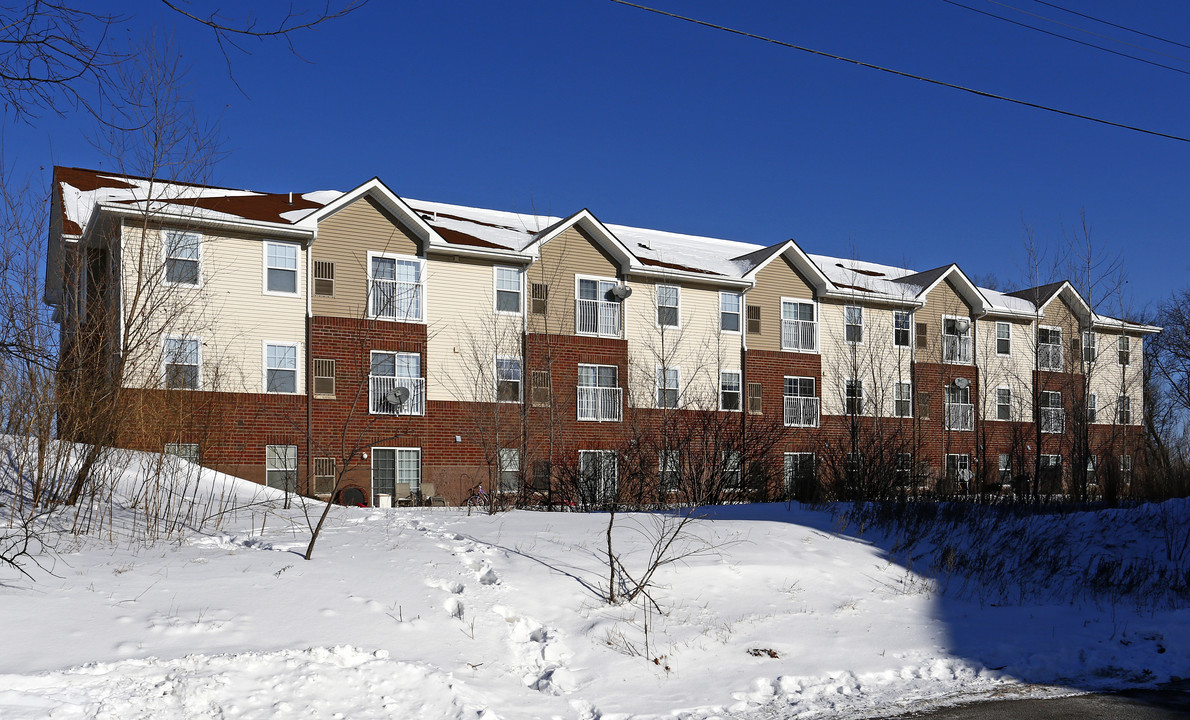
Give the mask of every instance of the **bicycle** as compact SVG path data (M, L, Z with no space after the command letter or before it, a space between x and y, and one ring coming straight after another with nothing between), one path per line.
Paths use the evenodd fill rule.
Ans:
M469 515L472 508L488 510L491 498L483 489L481 485L471 489L471 493L461 506L467 508Z

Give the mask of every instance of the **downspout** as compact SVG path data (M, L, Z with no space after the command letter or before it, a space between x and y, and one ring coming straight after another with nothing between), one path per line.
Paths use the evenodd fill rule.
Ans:
M312 332L312 303L311 292L312 252L313 236L306 246L306 269L304 287L307 306L305 316L304 331L306 370L304 385L306 401L306 425L305 429L306 449L306 484L308 494L314 495L313 476L313 440L312 436L313 428L312 422L313 408L313 363ZM327 502L333 502L333 496Z

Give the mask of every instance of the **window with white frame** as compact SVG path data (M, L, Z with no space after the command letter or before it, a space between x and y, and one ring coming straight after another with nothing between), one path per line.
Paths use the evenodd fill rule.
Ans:
M419 415L424 414L425 402L425 382L421 372L421 357L419 353L410 353L379 351L371 351L369 377L369 405L371 414Z
M1013 410L1012 405L1012 390L1008 387L1000 387L996 389L996 419L1006 421L1012 419Z
M657 406L661 408L677 408L679 399L680 375L680 368L675 367L657 366L656 374Z
M906 487L910 485L913 473L913 454L907 453L897 453L896 459L895 474L897 483L902 487Z
M720 371L720 409L727 411L740 411L742 391L741 384L741 373L737 371Z
M863 380L858 378L850 378L845 381L844 406L845 414L850 415L862 415L864 411L864 401Z
M511 448L499 449L498 465L499 471L497 482L497 491L507 493L519 492L521 472L521 454L519 449Z
M376 496L385 495L395 499L404 498L421 491L421 450L417 448L388 448L374 447L372 451L372 480L373 506L377 505Z
M974 427L974 406L971 401L971 390L969 385L963 386L954 383L944 386L944 394L946 422L946 430L971 431Z
M295 343L265 343L265 391L271 393L297 393L297 387L298 347Z
M816 394L816 380L812 377L795 377L785 376L784 381L784 418L786 426L799 427L814 427L818 425L819 419L819 399Z
M1130 483L1132 476L1133 464L1131 455L1126 454L1120 456L1120 471L1121 479L1126 483Z
M200 284L200 258L201 234L171 230L164 230L163 237L165 264L165 280L167 284L175 285L196 286Z
M862 306L846 305L844 309L845 335L845 341L854 344L863 342L864 319L864 311Z
M1000 484L1010 484L1012 480L1011 456L1007 453L1000 453L998 456L998 476Z
M911 343L912 313L904 311L895 311L893 316L894 318L894 345L901 347L909 347Z
M1099 465L1097 455L1089 455L1087 459L1086 472L1086 480L1089 485L1097 485L1098 481L1097 477L1097 473Z
M972 478L970 454L946 454L946 477L957 485L956 489L960 492L968 492L969 488L968 484Z
M369 317L401 321L423 321L424 301L424 286L422 278L423 262L417 258L385 254L369 253Z
M1082 362L1088 364L1094 363L1097 359L1097 334L1093 331L1083 331L1081 343L1082 345Z
M1062 329L1055 327L1039 327L1037 331L1038 346L1037 351L1037 361L1038 369L1052 371L1062 371L1063 364Z
M742 298L741 294L730 292L720 292L720 330L724 332L739 332L741 325L741 308Z
M786 497L791 498L797 497L801 489L808 487L815 477L815 455L811 452L796 452L794 453L784 453L784 482Z
M1040 480L1047 483L1056 483L1061 481L1063 467L1062 458L1060 454L1042 454L1040 457Z
M912 406L912 383L898 382L894 386L894 414L898 417L912 417L913 413Z
M818 324L816 318L815 304L812 302L781 299L781 349L788 350L815 352L818 347Z
M298 449L296 445L266 445L266 486L290 492L296 491L296 487L298 464Z
M675 492L679 490L680 455L678 450L663 450L659 452L659 482L661 490L667 492Z
M1131 396L1123 395L1118 396L1117 413L1117 420L1118 424L1125 425L1131 424L1132 420L1131 407Z
M585 450L579 452L580 493L585 502L606 502L615 498L617 486L617 453L611 450Z
M1064 431L1064 411L1061 392L1053 391L1041 391L1039 395L1039 418L1041 425L1041 433L1060 433Z
M199 339L179 337L165 337L163 348L163 368L165 388L172 389L197 390L201 382L201 353Z
M680 314L679 308L680 296L680 286L666 285L657 285L656 290L656 324L660 327L678 327Z
M592 278L577 278L575 330L577 334L594 335L616 337L620 336L620 316L621 306L611 291L618 285L614 279Z
M198 465L200 461L200 445L197 443L166 443L164 446L164 453Z
M265 264L265 289L267 293L290 294L298 294L298 246L290 243L264 242Z
M522 314L522 271L518 268L503 267L497 266L494 270L495 294L495 311L499 313L516 314Z
M577 419L591 421L617 421L621 420L622 404L622 390L618 384L618 367L614 365L579 364L577 380Z
M1131 337L1121 335L1118 340L1118 364L1122 366L1126 366L1130 364L1131 354Z
M512 357L496 357L496 394L498 402L521 402L522 367L520 358Z
M740 451L723 451L722 456L722 488L732 490L741 488L742 484L742 457Z
M995 326L996 330L996 354L1002 356L1007 356L1011 355L1011 325L1009 322L997 321Z
M1098 402L1096 393L1089 393L1087 397L1086 407L1087 413L1087 423L1095 423L1097 420L1097 408Z
M973 354L972 332L973 324L969 317L955 316L944 316L942 324L943 334L943 362L963 364L972 362Z

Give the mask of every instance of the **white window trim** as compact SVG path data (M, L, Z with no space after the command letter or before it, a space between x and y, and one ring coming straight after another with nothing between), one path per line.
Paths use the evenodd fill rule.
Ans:
M811 299L788 297L782 296L777 311L779 324L785 320L783 313L784 304L788 303L793 304L808 304L812 306L814 311L814 318L813 322L818 329L815 347L813 350L780 347L783 352L789 352L813 354L819 354L821 351L822 340L821 335L821 322L820 307L818 301ZM778 344L782 346L780 334L777 339ZM781 326L778 324L778 333L781 333Z
M842 318L843 322L843 342L848 345L861 346L866 344L867 330L867 314L865 311L865 306L856 304L849 304L843 306ZM858 308L860 311L860 322L858 326L860 329L860 340L854 341L847 339L847 330L848 326L853 324L847 322L847 308Z
M1095 412L1095 416L1093 420L1088 417L1088 421L1093 424L1097 424L1101 423L1098 402L1098 394L1095 392L1089 392L1087 396L1086 406L1085 410L1089 411L1093 408Z
M743 412L744 392L743 374L740 369L719 370L719 410L726 412ZM737 388L736 392L738 396L737 408L733 409L728 409L723 407L723 395L724 391L723 376L726 373L732 373L736 375L737 381Z
M1117 335L1116 350L1116 361L1117 367L1132 367L1132 357L1133 353L1132 348L1132 337L1125 335ZM1128 349L1129 363L1126 365L1120 362L1120 354L1121 350L1120 345L1120 340L1125 338L1129 339L1128 340L1129 351Z
M1013 408L1014 400L1012 387L1007 385L1000 385L995 388L993 398L994 400L993 405L994 411L989 419L1000 422L1012 422L1013 413ZM1008 411L1009 417L1006 419L999 418L999 390L1007 390L1009 395Z
M168 379L166 370L167 358L165 347L167 341L172 340L195 341L197 344L198 355L197 360L198 368L196 386L195 390L201 390L203 387L203 346L201 338L193 335L166 335L162 337L160 375L164 389L169 390L168 385ZM173 388L176 390L188 390L183 388Z
M367 319L388 322L399 322L425 324L428 316L428 296L425 259L417 256L377 251L367 251L365 298ZM422 289L420 301L421 316L417 318L399 318L378 316L374 311L372 306L373 292L373 258L413 261L417 262L419 266L418 275L420 279L420 285Z
M578 322L577 301L581 300L579 286L581 280L587 280L599 282L610 282L617 286L621 282L615 277L576 274L574 278L574 306L571 311L574 315L574 332L575 336L622 338L626 324L624 316L624 303L619 301L620 309L619 325L615 333L579 332ZM611 302L603 299L597 296L596 300Z
M523 475L521 452L521 448L499 448L497 454L497 472L495 492L510 495L520 493ZM513 472L517 474L516 482L518 487L512 489L505 489L501 487L502 476L506 472ZM505 459L510 454L515 456L515 466L511 468L505 468Z
M1123 426L1129 426L1136 424L1132 407L1131 396L1122 392L1117 398L1115 418L1115 424ZM1127 422L1121 422L1121 416L1124 410L1125 404L1127 405L1128 418Z
M301 450L297 443L270 443L265 445L265 485L268 486L268 475L269 469L268 447L278 447L285 448L292 447L295 449L294 458L294 464L293 468L279 468L279 470L294 472L293 479L294 486L292 491L296 491L300 477L301 465Z
M161 253L162 260L161 264L162 280L164 286L194 289L201 289L204 285L203 269L204 265L204 247L203 234L198 232L164 228L160 231ZM186 236L193 236L197 238L198 259L197 280L196 284L170 282L167 278L168 274L166 264L169 258L166 243L167 234L176 234ZM82 283L84 294L84 302L86 282ZM83 263L84 270L88 264Z
M1062 326L1044 325L1038 324L1038 330L1046 330L1052 332L1056 331L1059 335L1060 341L1055 344L1061 348L1064 334ZM1038 337L1037 342L1038 345L1042 345L1039 338ZM1054 343L1045 343L1043 344L1055 345Z
M995 326L995 335L993 339L995 346L995 354L1000 357L1012 357L1012 324L1004 321L996 321ZM1002 354L999 350L999 328L1002 325L1008 328L1008 352Z
M719 291L718 296L718 307L717 307L719 331L722 334L727 334L738 335L743 333L746 320L746 308L743 293L732 291ZM737 315L737 325L739 329L735 330L728 330L723 328L722 316L725 312L723 309L723 297L726 296L734 296L738 299L739 309L735 314Z
M301 273L302 261L302 248L300 243L269 240L262 242L262 295L285 297L302 297L302 277ZM268 270L270 269L268 257L268 249L270 245L294 247L297 251L295 268L292 270L295 274L295 292L291 292L272 291L268 289ZM287 270L289 268L277 268Z
M301 343L285 341L262 340L262 373L261 378L262 382L261 391L264 394L291 395L299 395L304 394L303 375L302 376L303 361L301 347ZM295 348L295 392L289 393L268 390L268 346L282 346Z
M523 402L525 385L525 371L523 358L519 356L507 355L496 355L493 361L493 377L494 383L493 388L495 402L503 404L519 404ZM516 400L499 400L499 388L501 380L499 373L499 362L502 360L515 360L519 366L520 376L517 382L518 386L518 396Z
M894 310L892 314L893 322L893 348L913 348L915 339L915 317L913 311L902 311ZM904 314L908 319L908 344L899 346L896 342L896 337L897 327L896 322L898 314Z
M1080 332L1080 362L1087 363L1086 356L1087 347L1094 348L1091 363L1097 363L1099 358L1098 343L1098 336L1100 335L1093 330L1086 330ZM1118 351L1117 353L1117 364L1118 362ZM1091 339L1091 342L1086 342Z
M680 366L674 365L655 365L654 382L655 386L654 393L654 407L660 409L677 409L680 407L682 398L681 385L681 370ZM674 405L671 407L658 402L659 396L659 392L664 389L669 390L668 386L662 386L663 377L662 370L673 370L676 374L676 396Z
M681 286L669 284L658 284L654 291L654 304L653 320L655 329L662 330L680 330L682 326L682 299ZM674 325L661 325L658 321L658 311L660 307L669 307L659 305L657 301L657 290L663 287L672 288L677 291L677 323Z
M411 486L411 492L420 492L424 481L424 467L422 447L373 446L370 451L372 456L369 460L369 506L375 506L376 493L374 483L374 476L375 470L374 466L376 450L392 450L397 452L394 458L394 494L396 484L400 483L400 451L416 451L418 455L418 482L416 487ZM393 497L392 501L395 507L397 498Z
M900 418L914 418L914 391L912 382L906 382L894 381L893 406L893 417ZM909 412L906 414L897 413L897 402L909 402ZM897 399L897 393L901 386L907 386L909 389L907 398L903 400Z
M843 379L842 408L842 414L845 416L853 415L848 409L848 401L857 398L860 404L859 411L853 414L857 417L865 415L866 405L867 405L863 379L856 377L851 377ZM858 390L858 396L853 396L848 394L848 384L854 384Z
M493 292L493 303L492 308L495 315L518 316L523 316L525 307L525 294L526 286L524 269L516 266L496 265L493 268L492 282ZM499 274L500 270L510 270L516 272L518 277L518 296L519 302L517 311L498 310L498 294L500 290L498 283Z

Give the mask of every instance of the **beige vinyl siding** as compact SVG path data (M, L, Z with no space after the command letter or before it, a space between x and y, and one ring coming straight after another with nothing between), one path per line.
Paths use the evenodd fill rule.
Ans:
M629 281L634 293L623 302L629 358L628 396L631 406L648 408L656 406L656 366L663 365L680 368L681 405L718 409L719 370L740 370L741 333L719 333L719 288L700 285L681 286L678 282L635 279ZM659 284L680 286L679 327L658 328L656 323L655 288Z
M1039 326L1061 328L1063 351L1063 372L1079 372L1081 367L1081 356L1072 352L1072 339L1078 339L1081 354L1081 336L1080 323L1073 310L1063 297L1056 298L1046 307L1044 315L1039 319Z
M531 315L529 319L530 332L575 335L575 276L581 275L614 279L618 277L618 267L614 259L583 231L575 226L564 231L541 247L539 259L528 270L529 282L546 284L549 288L548 312L546 316Z
M915 324L924 322L927 326L927 347L916 349L918 362L935 363L942 363L942 321L944 316L971 317L971 309L967 302L960 296L950 280L946 279L935 287L925 299L925 304L915 312Z
M975 362L980 367L979 411L984 419L995 421L997 417L996 388L1007 387L1012 391L1014 421L1030 421L1032 417L1032 375L1034 360L1035 331L1033 321L989 316L976 322L974 353ZM1006 356L996 355L996 322L1008 322L1010 326L1010 354Z
M781 298L793 298L805 300L814 300L813 288L783 255L774 259L756 274L756 285L746 294L746 304L759 307L761 315L761 333L748 335L747 344L749 348L768 351L779 351L781 347ZM743 322L745 330L747 326L746 310Z
M421 253L421 244L415 234L380 206L373 198L365 196L348 205L319 223L317 238L312 246L313 261L334 263L335 281L334 297L312 297L312 310L315 315L340 317L363 318L366 312L368 251L414 256Z
M1098 410L1096 422L1100 424L1113 424L1116 419L1118 395L1128 395L1131 399L1132 424L1142 424L1141 401L1143 394L1143 335L1129 335L1131 344L1131 358L1129 366L1119 366L1118 359L1119 332L1099 331L1098 336L1098 360L1093 366L1088 384L1090 392L1096 392L1098 399Z
M148 230L143 236L139 228L124 226L122 270L123 319L134 341L127 349L127 384L136 387L161 387L161 342L164 335L200 338L203 389L255 393L264 393L264 346L266 342L294 344L299 346L297 377L298 392L304 392L305 264L305 250L298 248L298 295L286 296L264 293L264 242L270 238L202 232L199 288L161 285L162 237L157 229ZM144 267L153 269L154 277L140 286L149 290L139 301L134 298L138 284L137 268L143 252Z
M841 415L845 412L844 397L847 379L854 377L862 379L865 396L865 414L892 417L895 412L895 383L912 381L913 348L894 345L894 308L883 306L864 306L863 343L855 344L845 342L844 307L860 303L830 300L821 303L820 343L822 359L822 386L820 390L823 414Z
M426 375L428 399L467 402L492 402L495 398L494 364L496 355L521 357L522 316L494 313L494 264L490 261L433 256L426 266L427 318L428 329L427 356L423 371ZM522 367L522 392L526 374Z

